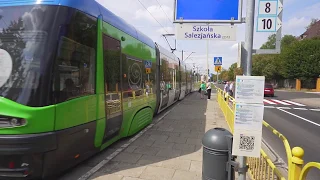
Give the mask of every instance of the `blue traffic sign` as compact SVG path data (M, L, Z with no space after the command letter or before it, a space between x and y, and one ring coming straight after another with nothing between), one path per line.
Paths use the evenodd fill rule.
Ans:
M174 22L203 22L232 22L230 21L237 22L241 22L242 18L242 0L227 0L229 1L221 0L202 0L199 2L192 0L175 0L174 17Z
M222 65L222 57L214 57L214 65Z
M152 62L150 61L144 61L145 67L146 68L152 68Z

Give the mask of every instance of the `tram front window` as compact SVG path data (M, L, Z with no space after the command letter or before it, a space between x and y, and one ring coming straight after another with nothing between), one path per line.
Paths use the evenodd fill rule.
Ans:
M51 66L50 57L52 55L54 46L51 32L58 29L52 26L55 18L56 8L52 8L44 6L19 6L15 7L0 7L0 96L17 102L24 105L37 106L48 104L49 91L47 91L49 86L48 79Z
M56 103L53 92L55 88L55 82L61 81L61 73L54 70L56 66L61 65L60 60L56 60L58 55L60 59L61 53L66 53L65 49L61 48L61 42L66 39L70 42L76 39L70 36L76 36L86 40L84 41L95 43L95 41L81 36L84 31L90 31L87 35L96 37L90 30L95 27L95 21L91 20L94 26L89 26L84 21L85 15L80 16L78 11L74 9L60 6L33 5L31 6L22 6L0 7L0 96L24 105L35 107L50 105ZM77 49L77 52L83 52L81 45L77 45L81 50ZM89 52L95 54L95 50ZM75 41L73 45L79 43ZM74 24L78 24L77 28ZM54 73L60 73L57 75Z

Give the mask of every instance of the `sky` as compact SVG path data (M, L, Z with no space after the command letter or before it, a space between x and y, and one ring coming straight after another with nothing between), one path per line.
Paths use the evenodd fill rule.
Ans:
M162 34L175 33L175 24L173 24L174 0L96 0L102 5L127 22L136 28L166 49L170 50L170 48ZM312 18L320 18L320 0L284 0L282 26L282 36L288 34L298 36L305 32L305 27L310 24ZM225 69L229 68L231 64L237 62L238 56L238 42L244 41L245 33L245 24L237 24L237 37L236 41L209 41L208 58L210 73L214 73L213 57L223 57L223 63L222 67ZM177 49L174 53L181 59L182 49L184 52L184 58L190 56L185 62L190 65L194 64L199 67L202 72L206 71L207 63L207 45L206 41L196 40L177 40ZM265 33L257 32L254 28L254 39L253 43L254 49L259 49L263 43L267 41L268 36L273 33ZM243 0L242 16L246 17L246 11L245 9L247 0ZM174 47L174 36L167 38L171 47ZM256 0L255 23L256 25L258 2L258 0Z

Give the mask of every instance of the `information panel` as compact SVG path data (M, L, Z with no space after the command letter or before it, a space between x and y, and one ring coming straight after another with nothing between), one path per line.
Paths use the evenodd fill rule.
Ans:
M236 129L240 129L251 130L261 131L262 129L262 125L264 110L264 105L262 104L251 104L237 103L235 109L235 117L234 121L235 125L234 125Z
M263 76L237 76L236 79L236 84L235 89L236 87L235 94L235 98L237 103L263 103L264 95L264 91L265 77Z
M237 76L236 79L235 102L236 100L235 110L234 123L233 146L232 154L238 156L260 157L261 142L262 136L262 126L264 110L264 105L263 103L264 95L265 76Z

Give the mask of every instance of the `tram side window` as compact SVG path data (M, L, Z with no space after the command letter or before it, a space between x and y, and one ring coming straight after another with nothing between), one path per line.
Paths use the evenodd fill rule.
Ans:
M176 75L176 89L179 90L180 90L180 83L179 85L180 81L180 77L181 79L180 75L179 66L177 65L175 65Z
M54 98L56 103L62 102L79 97L94 94L95 90L96 48L96 19L89 16L78 11L76 11L73 15L69 24L61 25L60 35L62 34L59 39L58 47L57 51L53 91L54 91Z
M128 96L130 97L134 96L132 94L133 90L135 92L135 96L139 96L143 95L143 91L144 85L143 78L144 72L145 74L143 67L143 62L140 60L131 58L127 58L127 63L126 61L127 69L127 76L126 80L127 86L125 90L126 91L128 92Z

